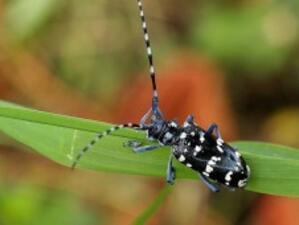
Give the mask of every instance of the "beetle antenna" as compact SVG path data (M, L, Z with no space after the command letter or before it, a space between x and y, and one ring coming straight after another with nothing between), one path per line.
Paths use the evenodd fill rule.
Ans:
M73 169L75 169L76 166L84 154L88 152L100 139L108 135L117 130L124 128L139 128L141 127L137 124L131 123L126 123L128 124L123 124L112 127L103 132L97 133L93 139L83 148L81 150L76 156L71 167Z
M144 40L146 48L147 56L149 64L149 70L152 84L153 94L153 98L154 98L158 99L158 95L155 77L156 77L155 69L153 61L152 49L151 48L150 42L147 25L144 14L142 2L141 0L137 0L139 10L142 26L142 28L144 36Z

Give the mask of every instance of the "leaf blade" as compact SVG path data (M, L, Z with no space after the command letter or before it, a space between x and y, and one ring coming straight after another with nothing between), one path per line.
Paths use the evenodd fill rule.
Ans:
M22 143L30 147L39 153L57 162L66 166L70 166L74 157L91 139L97 131L102 132L111 126L110 124L49 113L17 106L4 102L0 102L0 130ZM299 196L299 155L299 151L293 148L261 142L244 141L232 143L232 145L238 147L252 170L252 175L246 189L252 191L277 195L294 196ZM130 129L122 129L102 139L95 146L92 150L81 159L79 167L87 169L117 172L142 175L164 177L169 152L169 148L165 147L160 150L141 154L135 154L129 149L123 146L125 142L132 139L144 142L148 142L143 133ZM197 179L196 173L185 167L181 163L175 162L176 169L178 178L190 178Z

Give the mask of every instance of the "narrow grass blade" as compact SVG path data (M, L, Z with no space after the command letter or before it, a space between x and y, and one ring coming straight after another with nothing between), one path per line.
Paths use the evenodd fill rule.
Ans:
M142 225L146 223L155 213L159 208L165 201L165 200L170 193L172 189L173 188L169 185L165 185L161 190L157 197L154 200L136 219L133 224L136 225Z
M0 130L9 136L28 146L37 152L54 161L69 167L72 163L76 155L90 140L94 136L96 132L102 132L111 126L110 124L72 117L39 111L18 106L4 102L0 102ZM246 189L252 191L278 195L293 196L299 196L299 151L293 148L266 143L248 141L231 143L237 147L251 167L252 173L249 183ZM135 154L128 148L123 145L129 140L136 140L147 143L148 141L143 133L130 129L123 129L115 132L99 141L90 152L83 156L78 167L95 170L110 171L133 174L164 177L167 162L170 149L166 147L156 151L148 152L141 154ZM197 179L196 173L177 162L175 164L178 178L192 178Z

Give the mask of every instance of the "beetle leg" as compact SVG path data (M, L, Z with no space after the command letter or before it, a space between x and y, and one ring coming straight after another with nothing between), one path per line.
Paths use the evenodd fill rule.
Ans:
M125 147L129 147L133 149L134 152L138 153L154 150L162 146L158 145L141 145L143 144L139 142L134 140L131 140L124 144Z
M152 99L152 105L153 119L156 120L163 120L163 116L161 110L159 108L159 103L157 95L156 97L155 95Z
M194 119L193 115L189 114L186 119L186 121L187 123L192 124L194 120Z
M207 131L206 132L207 135L211 135L215 130L216 137L222 139L219 129L218 125L214 123L212 123L209 127Z
M148 125L146 125L146 121L151 117L152 120L163 120L163 116L161 110L160 111L159 106L158 97L156 97L154 96L152 100L152 106L141 119L139 124L141 128L146 129L150 126Z
M220 190L220 188L218 184L212 182L206 177L200 173L199 174L199 175L201 179L208 188L213 192L219 192Z
M172 161L173 157L172 153L171 153L168 161L166 175L166 179L167 183L172 184L170 185L174 184L175 176L175 169L172 164Z
M147 129L146 128L149 126L145 124L148 118L149 118L152 111L152 109L150 109L150 111L149 109L147 113L146 111L146 113L141 119L139 123L141 128Z

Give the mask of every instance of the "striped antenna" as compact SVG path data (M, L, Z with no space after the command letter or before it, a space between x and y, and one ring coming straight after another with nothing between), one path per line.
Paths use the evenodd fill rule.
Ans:
M142 1L141 0L137 0L138 5L142 24L142 29L143 29L145 45L146 45L147 56L149 63L150 74L152 83L153 92L153 96L157 98L158 96L158 95L155 78L156 74L155 73L155 68L154 68L152 52L149 37L148 30L143 9Z
M125 124L123 124L112 127L105 131L97 134L96 135L85 147L81 149L81 150L76 156L71 168L74 169L84 154L90 150L100 139L106 136L111 134L113 132L122 128L137 128L141 127L137 124L129 123Z

